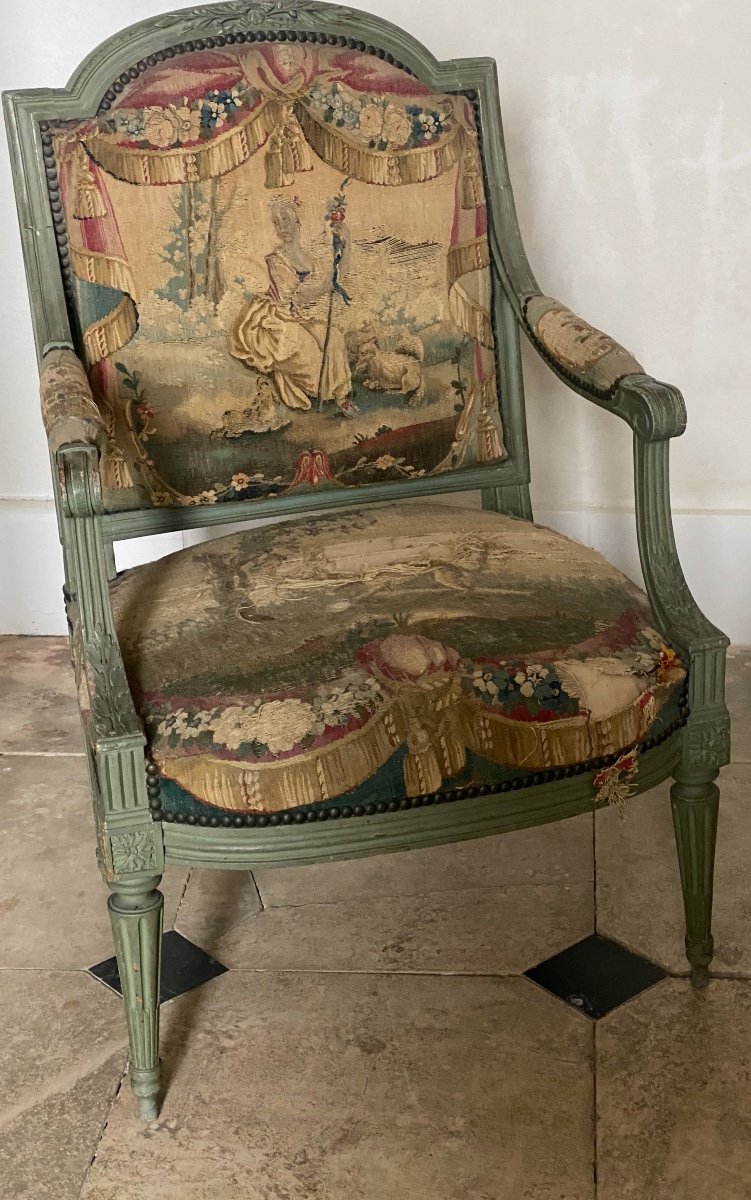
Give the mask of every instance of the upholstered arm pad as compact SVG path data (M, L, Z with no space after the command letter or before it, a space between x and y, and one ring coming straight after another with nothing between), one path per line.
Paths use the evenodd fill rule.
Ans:
M81 442L96 445L102 452L107 442L106 429L100 412L93 398L90 386L83 366L73 350L66 348L49 350L43 359L40 378L40 392L42 415L50 447L54 454L64 444Z
M556 300L539 294L527 297L523 305L525 323L535 345L550 363L575 386L597 398L598 402L624 419L643 441L656 441L681 435L686 425L686 413L682 395L679 390L648 375L635 357L606 334L590 325Z
M592 390L603 395L612 391L622 377L635 374L644 375L644 369L634 356L606 334L590 325L556 300L542 295L527 297L524 307L524 317L529 332L542 351L564 375L571 377L586 390Z

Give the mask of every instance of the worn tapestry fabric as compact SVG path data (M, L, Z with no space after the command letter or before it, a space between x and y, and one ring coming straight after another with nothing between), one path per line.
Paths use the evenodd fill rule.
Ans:
M379 800L431 793L448 781L488 767L538 771L617 753L641 741L686 675L677 657L655 630L646 597L597 553L545 528L506 516L432 503L401 503L253 529L198 545L122 574L112 585L112 600L128 678L146 728L151 754L165 780L215 809L265 813L329 801L375 780Z
M566 371L576 375L599 391L607 392L622 378L628 375L643 373L643 368L631 353L607 335L589 324L566 307L550 297L537 295L528 299L525 306L525 318L531 331L553 360Z
M474 111L465 95L437 95L411 75L368 54L328 46L273 43L187 53L151 67L124 88L98 120L55 122L53 133L61 199L69 236L78 344L109 438L101 472L107 510L265 498L298 488L337 488L414 478L499 461L505 454L497 393L485 196Z
M50 350L44 357L40 373L40 400L42 416L50 448L55 453L63 444L79 441L87 442L97 446L104 452L107 442L106 431L98 408L93 399L90 386L81 362L72 350L64 348Z

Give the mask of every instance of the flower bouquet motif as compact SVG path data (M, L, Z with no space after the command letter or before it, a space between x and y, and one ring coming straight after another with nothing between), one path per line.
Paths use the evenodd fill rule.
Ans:
M345 190L350 181L350 177L346 177L340 186L338 193L328 201L325 211L325 220L331 232L332 240L332 267L325 335L318 384L318 401L320 410L323 401L322 390L326 367L333 316L334 298L337 294L346 305L351 304L351 298L340 279L346 244L342 234L346 218L347 200ZM341 411L348 415L353 415L354 407L348 399L339 404Z
M348 306L351 302L351 298L341 284L339 277L345 244L340 232L346 218L347 199L344 191L350 181L348 176L343 181L337 194L328 201L325 212L325 219L332 233L332 251L333 255L332 276L332 293L338 294Z

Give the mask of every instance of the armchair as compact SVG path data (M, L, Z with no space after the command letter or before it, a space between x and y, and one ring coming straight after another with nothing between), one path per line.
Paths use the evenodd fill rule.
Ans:
M315 0L260 3L233 0L148 19L107 40L82 63L66 89L13 92L5 102L65 569L65 598L91 782L99 864L106 884L129 1030L131 1083L144 1119L157 1113L161 875L166 861L244 869L373 854L518 829L615 803L673 776L672 801L686 913L686 951L694 984L707 984L719 769L728 759L728 719L723 696L725 637L699 612L680 569L670 518L668 450L686 424L681 393L647 375L629 352L540 291L524 256L506 167L494 62L479 58L439 64L414 38L379 18ZM627 422L633 431L637 531L646 595L594 552L532 522L519 331L567 385ZM320 515L244 530L117 575L112 546L117 539L314 510ZM484 511L437 505L430 496L480 489Z

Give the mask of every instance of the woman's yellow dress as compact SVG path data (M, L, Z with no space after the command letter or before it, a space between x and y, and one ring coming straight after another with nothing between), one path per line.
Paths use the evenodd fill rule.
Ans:
M342 332L331 327L326 345L326 322L315 319L307 319L300 315L295 299L298 289L310 273L295 269L280 247L265 256L271 282L267 294L255 296L241 309L229 337L230 354L261 373L272 377L281 401L291 409L307 410L311 409L311 398L319 396L323 400L344 401L351 392L351 374Z

